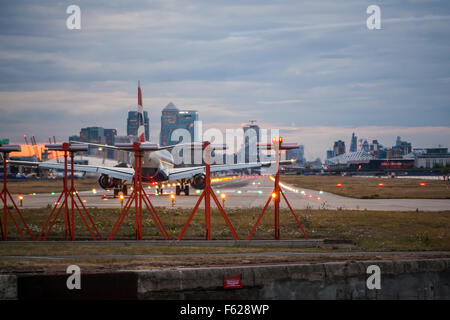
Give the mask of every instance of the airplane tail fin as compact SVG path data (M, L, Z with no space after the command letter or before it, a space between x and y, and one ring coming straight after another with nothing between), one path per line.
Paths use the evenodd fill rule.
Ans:
M138 129L137 133L138 141L141 142L146 142L145 131L144 114L143 109L142 98L142 94L140 86L140 81L138 81Z

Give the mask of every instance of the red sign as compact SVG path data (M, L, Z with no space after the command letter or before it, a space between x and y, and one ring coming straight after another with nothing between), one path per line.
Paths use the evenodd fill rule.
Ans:
M233 289L242 288L241 275L239 274L234 274L232 275L225 275L224 278L224 288L227 289Z

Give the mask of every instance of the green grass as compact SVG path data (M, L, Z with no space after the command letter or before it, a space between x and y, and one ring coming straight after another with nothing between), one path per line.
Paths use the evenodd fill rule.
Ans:
M450 211L438 212L397 212L358 210L304 210L295 211L310 239L334 239L351 240L362 250L450 250ZM246 240L262 209L252 208L250 209L226 209L227 214L240 239ZM190 213L190 209L156 207L156 209L171 238L176 239L179 235ZM120 209L88 209L103 238L107 237L120 214ZM280 233L282 239L304 239L303 235L289 211L282 210L280 216ZM40 209L24 209L23 214L35 237L40 233L50 210L46 208ZM194 217L184 235L183 239L205 239L205 222L204 209L199 209ZM212 210L211 221L212 239L232 239L232 235L220 214L217 210ZM273 211L269 208L260 223L252 239L273 239L274 230L273 221ZM115 239L134 239L134 213L132 209L128 214L117 234ZM163 239L147 211L144 211L143 228L144 239ZM64 219L61 213L49 236L49 240L64 239ZM75 239L90 239L90 235L78 215L75 221ZM14 226L9 219L9 239L17 238ZM178 246L168 250L180 250ZM195 250L211 250L205 248Z
M427 186L420 186L421 179L405 179L401 178L387 179L381 179L374 177L324 176L281 176L281 181L294 185L298 188L302 188L328 192L348 197L366 199L450 199L450 181L436 180L424 180ZM383 188L378 186L380 182L384 184ZM341 187L335 186L341 182Z

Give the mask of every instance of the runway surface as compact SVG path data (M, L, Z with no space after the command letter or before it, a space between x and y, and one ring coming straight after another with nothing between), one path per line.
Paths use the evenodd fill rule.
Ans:
M355 199L324 192L320 194L316 190L302 189L306 193L302 194L298 188L283 184L283 189L291 205L295 209L345 209L395 211L439 211L450 210L450 199ZM273 182L269 176L249 176L245 177L238 177L229 181L213 183L212 185L221 203L220 193L226 194L225 208L241 208L260 207L264 206L273 189ZM90 191L82 191L78 193L87 207L109 208L120 208L121 204L119 199L112 197L112 192L106 192L98 187L97 195ZM50 194L24 195L23 208L40 208L54 205L58 198L59 194ZM153 206L172 207L172 201L168 195L175 192L175 187L165 187L163 195L155 195L155 188L151 187L146 189ZM191 189L191 196L180 195L176 197L174 207L183 208L193 208L199 197L200 190ZM281 206L287 208L285 202L281 200ZM107 198L102 198L105 193Z

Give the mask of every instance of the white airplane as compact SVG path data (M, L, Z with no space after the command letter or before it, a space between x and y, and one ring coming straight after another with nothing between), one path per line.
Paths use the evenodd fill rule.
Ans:
M142 145L151 147L151 151L146 151L143 153L142 176L143 182L158 184L157 192L162 194L163 190L162 184L168 182L174 182L176 185L176 193L178 196L182 192L189 196L189 185L196 189L203 189L205 182L205 166L198 166L178 168L174 168L174 159L169 150L182 145L162 146L145 141L145 131L141 89L138 81L138 130L137 134L138 140ZM115 195L120 191L127 195L127 182L132 181L135 173L134 168L122 165L112 167L93 165L74 165L74 171L93 173L99 173L98 184L104 189L114 189ZM258 162L231 164L211 165L210 168L211 173L216 172L242 169L259 168L274 165L274 161L267 162ZM45 162L34 162L9 160L8 163L35 166L43 168L64 169L63 163ZM119 147L115 146L91 143L79 142L80 144L84 144L117 150L124 150ZM280 161L280 164L292 164L291 160ZM70 170L70 163L67 168ZM134 164L134 159L130 162Z

